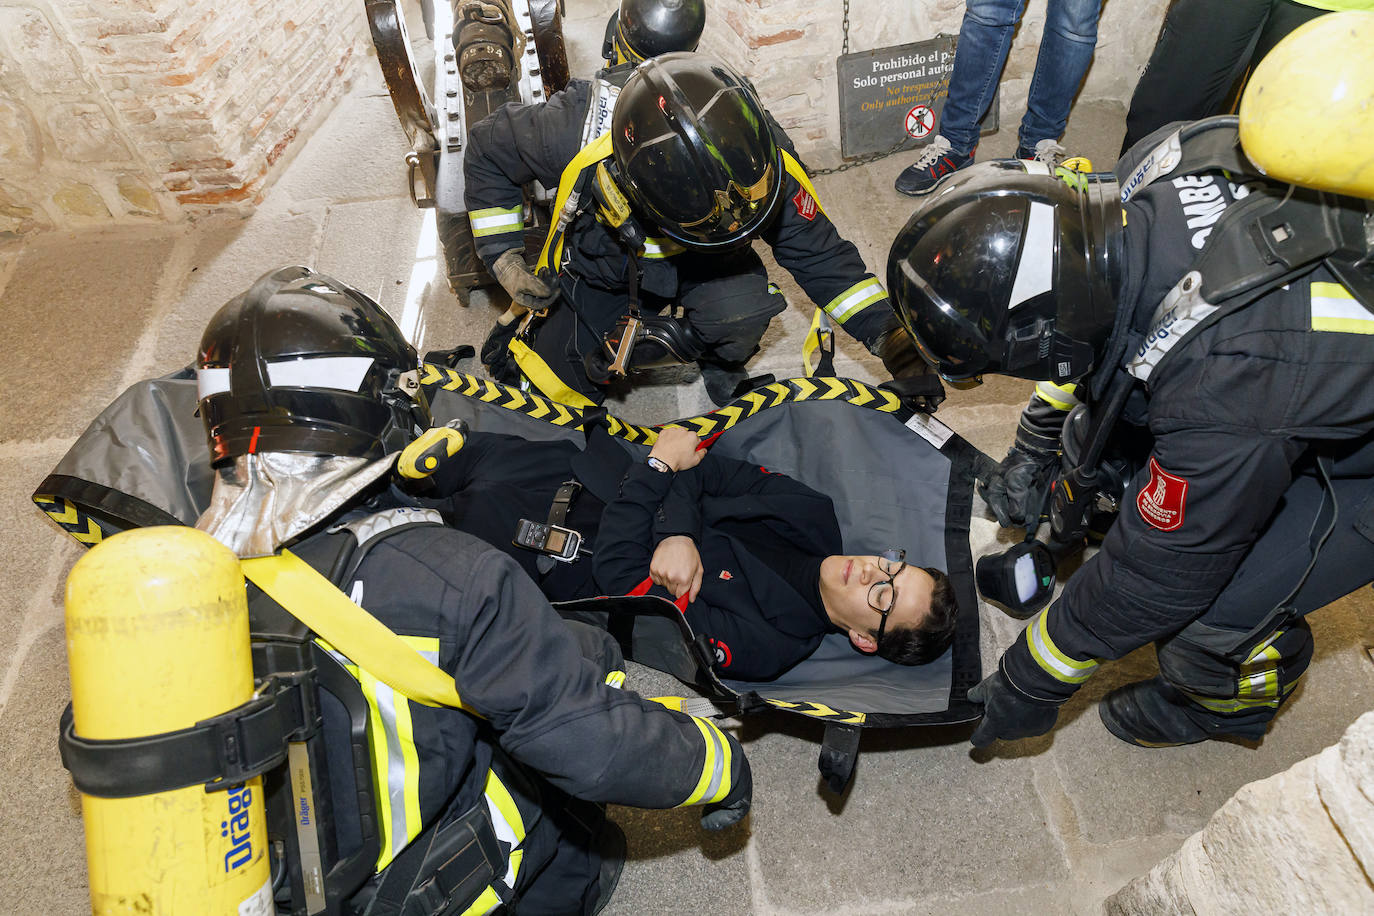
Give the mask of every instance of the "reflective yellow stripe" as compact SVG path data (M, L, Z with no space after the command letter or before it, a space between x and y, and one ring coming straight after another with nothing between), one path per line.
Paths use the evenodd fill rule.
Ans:
M514 337L508 346L521 371L544 396L565 405L578 408L595 407L595 402L565 384L540 356L519 339Z
M1064 683L1077 684L1086 681L1094 672L1099 665L1095 660L1079 661L1071 658L1059 650L1049 635L1047 625L1047 617L1049 609L1042 611L1025 631L1027 643L1034 659L1041 668L1056 679Z
M829 315L842 325L855 314L867 307L886 298L887 294L881 283L875 278L868 278L855 284L830 300L823 308Z
M1271 645L1253 654L1241 667L1241 674L1237 686L1237 696L1244 698L1273 698L1278 696L1278 664L1281 654Z
M473 235L478 238L521 231L524 229L522 205L511 208L488 208L470 211L468 215Z
M605 683L610 686L617 689L622 688L626 679L626 672L617 670L609 673L605 679Z
M692 793L677 807L683 807L720 801L728 795L732 787L731 779L732 757L729 741L719 729L708 720L697 717L691 718L702 734L706 750L701 776Z
M1356 300L1350 291L1338 283L1326 282L1312 282L1310 286L1311 314L1311 326L1314 331L1336 332L1362 334L1374 334L1374 315Z
M358 682L368 706L369 740L374 792L377 801L381 832L381 847L375 869L380 872L422 829L419 793L419 765L409 701L401 694L365 670L360 669L325 641L318 640L322 646L332 653ZM439 642L437 638L400 636L400 638L433 664L438 662Z
M555 272L562 258L563 237L572 216L571 212L565 213L565 208L570 210L577 205L576 199L569 205L569 198L583 171L612 155L611 134L607 132L583 147L561 173L555 202L552 212L555 222L546 240L538 262L539 266Z
M493 912L503 904L495 889L489 886L483 892L471 905L462 912L462 916L485 916Z
M819 196L804 169L785 149L781 151L785 171L795 179L812 197L821 213L829 220L828 214L822 204Z
M645 241L644 259L664 259L686 251L684 246L669 238L663 238L647 237Z
M1047 381L1040 381L1035 388L1035 396L1057 409L1067 411L1078 405L1080 402L1076 395L1077 384L1073 383L1061 386Z

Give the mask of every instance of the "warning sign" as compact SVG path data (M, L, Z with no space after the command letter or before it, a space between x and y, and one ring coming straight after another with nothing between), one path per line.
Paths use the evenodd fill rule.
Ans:
M925 41L845 55L837 59L842 156L849 158L887 151L894 147L915 149L937 135L954 57L956 35L941 35ZM997 130L999 98L997 94L980 127L984 133Z

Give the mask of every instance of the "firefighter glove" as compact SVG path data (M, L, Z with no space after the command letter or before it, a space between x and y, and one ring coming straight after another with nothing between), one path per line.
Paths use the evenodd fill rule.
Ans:
M750 809L752 798L752 780L750 766L742 748L732 738L728 738L734 745L733 751L740 764L730 793L719 802L704 806L700 820L703 828L710 831L719 831L736 824L744 818Z
M979 481L978 491L993 511L1001 526L1032 529L1038 525L1048 489L1060 464L1059 456L1056 452L1042 453L1028 450L1019 444L1014 444L996 470L991 472L985 481Z
M933 414L945 397L944 389L936 372L920 355L910 334L898 325L885 331L868 344L869 351L880 358L885 368L892 375L892 381L881 386L893 391L909 406Z
M534 311L547 308L557 299L559 291L557 285L535 275L526 264L521 249L510 249L500 255L492 266L492 273L511 298L513 303L523 309Z
M1000 668L968 692L969 700L983 705L983 718L969 740L974 747L985 747L997 740L1015 740L1042 735L1050 731L1056 723L1060 703L1033 698L1017 689Z

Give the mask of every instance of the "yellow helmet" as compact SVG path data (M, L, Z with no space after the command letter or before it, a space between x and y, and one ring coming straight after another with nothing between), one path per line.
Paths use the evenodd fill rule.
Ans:
M1374 11L1347 11L1320 16L1292 31L1257 65L1242 96L1239 112L1239 138L1246 156L1267 175L1292 184L1354 196L1374 199Z

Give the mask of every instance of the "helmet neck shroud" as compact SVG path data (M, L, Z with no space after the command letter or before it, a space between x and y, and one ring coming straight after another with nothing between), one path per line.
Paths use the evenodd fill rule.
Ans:
M1016 160L985 162L954 174L929 195L899 233L889 254L888 283L895 295L898 317L916 341L919 350L950 381L968 380L989 372L1061 382L1084 377L1096 366L1115 319L1115 299L1120 281L1121 211L1114 175L1062 171L1058 177Z

